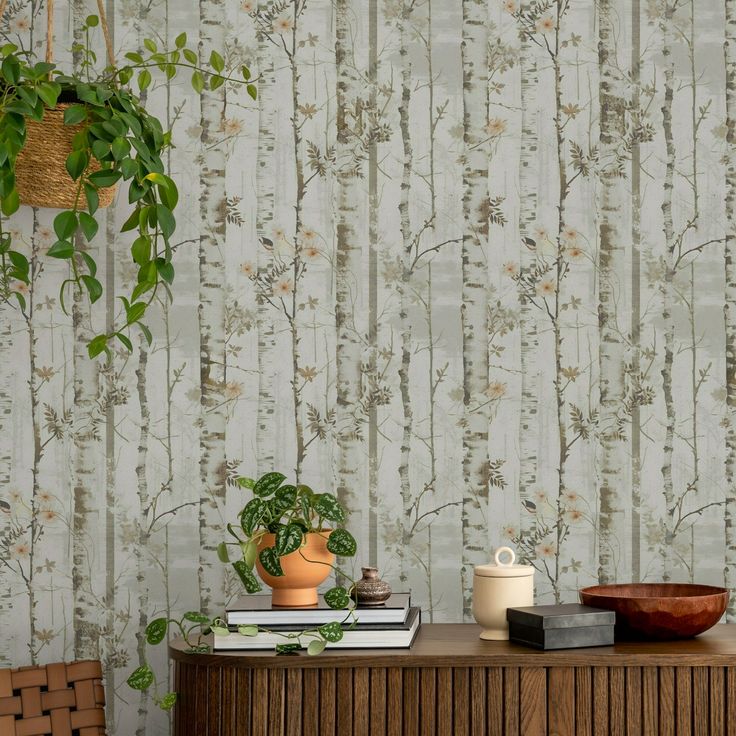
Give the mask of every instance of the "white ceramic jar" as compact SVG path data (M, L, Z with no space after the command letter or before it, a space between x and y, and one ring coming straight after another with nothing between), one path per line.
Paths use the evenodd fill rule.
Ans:
M516 556L513 550L507 546L496 549L493 563L474 567L473 598L472 610L475 620L483 628L479 638L489 640L507 640L509 636L506 615L507 608L534 606L534 566L528 565L514 564ZM502 556L508 556L507 562L502 561Z

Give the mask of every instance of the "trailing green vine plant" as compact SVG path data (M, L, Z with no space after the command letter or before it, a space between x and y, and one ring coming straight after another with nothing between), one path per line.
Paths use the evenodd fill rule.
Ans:
M169 299L175 275L173 235L176 227L175 212L179 194L174 180L166 174L162 155L172 144L171 134L143 105L139 96L152 86L154 72L172 80L182 69L191 74L190 80L193 91L214 90L228 83L242 84L254 100L257 90L247 65L235 76L225 71L224 58L212 49L207 66L200 63L197 53L187 45L187 33L178 35L172 50L160 49L154 40L145 39L143 52L125 53L126 63L95 71L97 57L91 45L91 30L99 25L98 15L88 15L82 29L86 41L71 50L81 58L78 74L63 74L52 62L36 61L34 55L9 42L0 48L0 301L15 302L25 310L25 298L17 285L30 283L30 263L14 246L4 220L17 211L21 203L15 177L16 161L27 140L26 120L42 122L45 112L65 102L64 125L78 126L65 166L71 181L76 183L74 206L58 213L53 224L56 240L48 251L48 256L69 262L70 274L60 288L60 304L66 313L65 298L69 287L87 294L92 304L102 296L103 288L97 277L97 263L83 243L93 241L99 229L94 216L99 206L99 190L127 181L128 201L134 208L120 230L136 234L129 251L138 269L136 284L129 295L120 297L123 313L113 331L94 336L87 345L90 358L109 351L114 339L131 351L130 327L137 326L150 344L151 332L142 320L162 288Z
M326 548L338 557L354 557L358 546L352 534L342 526L346 518L345 510L333 494L314 492L309 486L284 484L286 475L271 471L258 479L236 476L230 480L238 487L252 491L253 496L238 513L238 524L227 523L227 529L231 538L220 543L217 552L221 562L232 565L247 593L256 593L263 589L254 571L257 556L265 572L275 577L284 575L279 558L297 552L307 559L302 550L310 533L329 533ZM325 592L324 598L328 606L336 610L345 610L344 619L294 632L275 631L263 626L251 625L237 626L237 632L244 636L256 636L260 631L282 636L284 641L275 646L277 655L290 655L306 647L308 655L319 655L328 644L340 641L346 629L354 627L357 622L354 611L353 596L356 581L335 565L329 564L345 583L336 585ZM185 639L187 653L198 654L211 652L211 646L202 639L207 634L227 635L231 632L222 617L212 619L200 612L189 612L179 619L161 617L151 621L146 630L146 642L153 646L165 640L171 626ZM147 690L154 685L154 701L165 709L171 708L177 699L174 692L159 697L155 674L148 664L144 663L129 676L127 683L135 690ZM275 534L275 545L257 550L265 534ZM230 549L236 549L235 559L231 558Z

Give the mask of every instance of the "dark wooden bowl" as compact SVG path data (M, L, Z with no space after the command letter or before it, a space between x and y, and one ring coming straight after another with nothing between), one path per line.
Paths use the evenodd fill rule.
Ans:
M668 583L642 583L634 584L600 585L580 589L581 602L585 605L616 611L616 638L625 638L670 640L694 637L715 625L726 610L729 594L728 589L707 585Z

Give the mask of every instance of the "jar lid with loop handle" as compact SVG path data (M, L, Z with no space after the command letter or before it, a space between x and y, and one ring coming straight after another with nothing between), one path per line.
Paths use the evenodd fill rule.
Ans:
M514 564L516 559L516 554L512 548L505 546L496 549L493 563L479 565L474 567L474 574L481 577L501 577L508 578L532 576L536 570L532 565L518 564ZM505 562L502 557L506 558Z

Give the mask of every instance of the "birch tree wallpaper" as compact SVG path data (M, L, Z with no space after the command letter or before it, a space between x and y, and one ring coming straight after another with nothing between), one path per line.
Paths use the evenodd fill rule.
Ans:
M248 64L257 80L258 100L230 85L198 96L184 79L147 89L148 106L172 128L175 147L166 165L180 185L178 271L173 303L161 302L149 319L153 345L136 333L134 350L91 361L85 342L112 322L121 305L114 297L136 279L128 242L117 232L131 209L123 196L101 215L96 257L104 266L105 299L92 307L76 298L68 316L59 307L59 287L68 265L44 256L53 241L53 210L20 208L14 234L33 264L25 311L4 306L0 312L0 621L0 665L100 657L105 669L110 733L168 734L168 717L124 682L144 656L144 629L152 617L195 609L215 614L243 590L214 553L225 523L242 505L242 491L227 479L276 469L341 497L360 548L354 565L376 564L395 590L410 590L428 622L469 620L473 566L488 561L495 546L508 543L534 567L538 601L576 601L578 587L598 582L691 581L736 587L736 0L106 0L115 49L136 49L147 36L168 44L183 30L204 49L224 47L228 66ZM11 0L0 23L2 37L42 50L46 21L44 0ZM93 2L56 2L55 49L68 48ZM165 684L166 653L154 660Z

